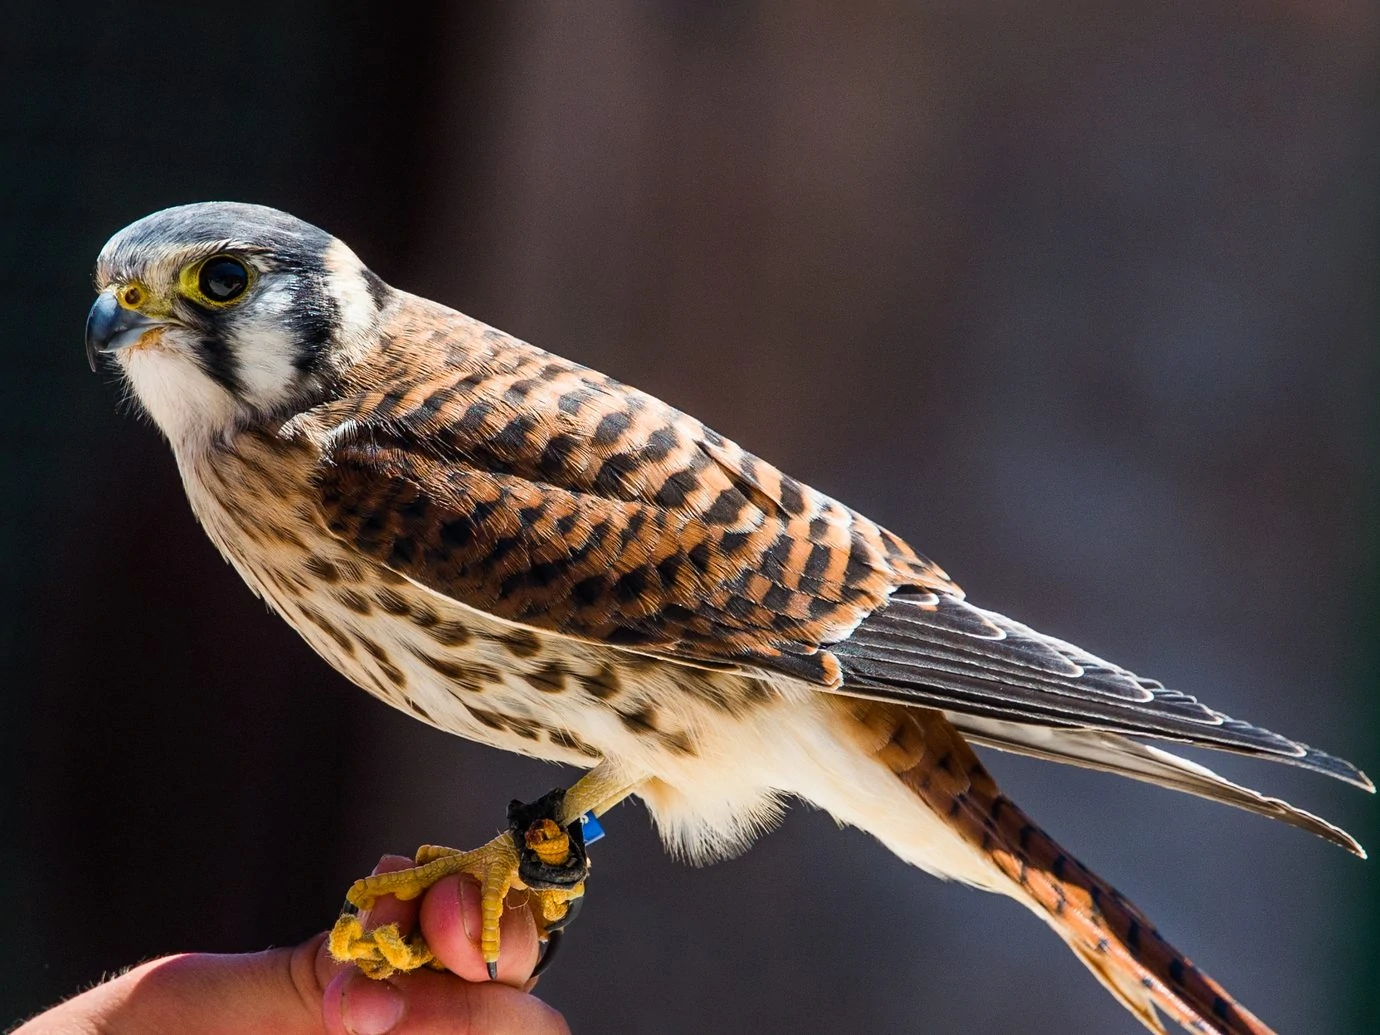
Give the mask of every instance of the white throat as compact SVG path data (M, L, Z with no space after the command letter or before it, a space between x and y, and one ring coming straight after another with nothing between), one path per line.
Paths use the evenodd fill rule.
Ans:
M200 452L233 427L241 416L242 407L229 392L201 371L192 360L169 347L155 344L150 346L136 346L118 355L120 364L136 398L178 454Z

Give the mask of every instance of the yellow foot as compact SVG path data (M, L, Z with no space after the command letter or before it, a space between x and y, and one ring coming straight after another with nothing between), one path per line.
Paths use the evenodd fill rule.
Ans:
M339 917L329 936L329 950L332 957L341 962L354 962L366 976L377 979L385 979L400 971L411 971L425 965L439 967L434 955L420 935L407 939L403 938L395 922L365 932L358 916L347 911Z
M571 837L550 819L537 819L524 829L524 839L528 852L525 867L511 832L505 832L480 848L466 852L429 844L418 849L413 868L371 875L355 882L347 893L348 904L356 909L369 909L380 896L393 895L402 900L414 899L443 878L458 873L474 876L481 886L481 951L491 978L496 978L500 947L499 925L509 890L525 890L543 942L569 918L572 904L584 894L584 880L559 886L543 879L549 870L556 873L573 861ZM329 951L336 961L356 963L365 975L379 979L427 966L444 969L420 935L405 940L394 923L365 933L357 914L348 910L339 917L329 937ZM583 875L583 854L577 875ZM532 883L522 879L525 871Z

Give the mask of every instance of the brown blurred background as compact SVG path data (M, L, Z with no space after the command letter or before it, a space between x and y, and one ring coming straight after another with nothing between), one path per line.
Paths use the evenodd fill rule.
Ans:
M1362 0L1251 2L620 3L375 5L317 0L264 10L211 5L16 4L1 40L4 323L0 762L3 772L0 1026L137 958L182 949L246 950L294 942L330 923L345 887L386 849L477 843L497 829L509 797L531 797L572 777L424 729L345 684L249 594L193 523L167 449L84 364L80 345L92 260L110 232L160 206L215 197L275 204L339 234L384 277L650 390L912 539L982 602L1207 698L1213 704L1380 770L1376 730L1377 268L1380 42L1376 8ZM589 903L541 992L582 1032L1137 1032L1137 1027L1042 926L1013 905L912 872L865 838L800 809L744 858L700 871L665 859L637 805L610 814ZM1377 1031L1377 866L1255 817L1108 777L995 756L997 776L1048 829L1146 909L1182 948L1282 1032ZM1305 773L1218 755L1212 765L1334 818L1380 846L1375 800Z

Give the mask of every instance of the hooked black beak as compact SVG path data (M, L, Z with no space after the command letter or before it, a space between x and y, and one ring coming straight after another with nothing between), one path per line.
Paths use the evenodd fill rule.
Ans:
M112 293L103 291L94 303L87 318L85 330L85 343L88 360L93 373L97 368L97 358L99 354L112 353L138 342L145 332L155 327L164 325L164 321L154 319L120 305Z

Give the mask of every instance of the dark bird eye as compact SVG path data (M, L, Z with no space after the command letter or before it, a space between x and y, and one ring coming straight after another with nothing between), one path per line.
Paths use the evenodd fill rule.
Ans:
M249 283L249 273L244 264L235 258L228 256L217 256L208 260L201 266L198 279L198 286L203 296L210 301L220 303L232 301L245 291Z

